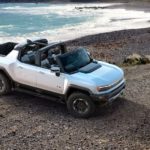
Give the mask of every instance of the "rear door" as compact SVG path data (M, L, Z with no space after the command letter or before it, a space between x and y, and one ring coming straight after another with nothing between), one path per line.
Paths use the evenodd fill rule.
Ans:
M36 83L37 69L39 67L32 65L23 63L19 61L18 60L15 64L13 71L13 76L15 81L22 84L27 85L34 87L36 87Z

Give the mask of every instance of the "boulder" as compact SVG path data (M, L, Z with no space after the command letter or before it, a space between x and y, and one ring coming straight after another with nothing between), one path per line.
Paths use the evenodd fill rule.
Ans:
M126 58L125 58L123 63L128 65L132 65L145 64L150 63L150 55L144 55L142 56L138 54L133 53L135 54L130 55Z
M145 55L144 58L146 59L147 63L150 63L150 55Z
M138 54L137 54L133 53L135 54L130 55L126 58L125 58L123 63L128 64L134 65L139 64L141 64L142 56Z

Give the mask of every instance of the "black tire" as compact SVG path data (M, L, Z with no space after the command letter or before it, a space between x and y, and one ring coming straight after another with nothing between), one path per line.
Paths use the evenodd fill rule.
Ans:
M3 95L8 94L11 90L11 85L8 78L4 75L5 74L0 73L0 96Z
M67 101L67 107L71 115L75 116L73 117L83 118L87 118L89 117L94 113L95 109L95 105L94 103L88 95L81 93L74 93L70 95Z

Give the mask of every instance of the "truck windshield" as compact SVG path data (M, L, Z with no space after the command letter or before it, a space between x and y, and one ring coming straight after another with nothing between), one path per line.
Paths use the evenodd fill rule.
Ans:
M90 63L91 61L91 59L88 54L86 50L84 49L80 49L70 52L64 54L59 57L59 59L65 71L65 72L69 73L74 72Z

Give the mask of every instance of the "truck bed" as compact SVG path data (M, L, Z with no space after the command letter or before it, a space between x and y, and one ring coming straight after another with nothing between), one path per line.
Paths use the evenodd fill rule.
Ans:
M14 48L17 44L18 43L10 42L6 42L8 43L0 44L0 54L1 56L5 56L9 54Z

